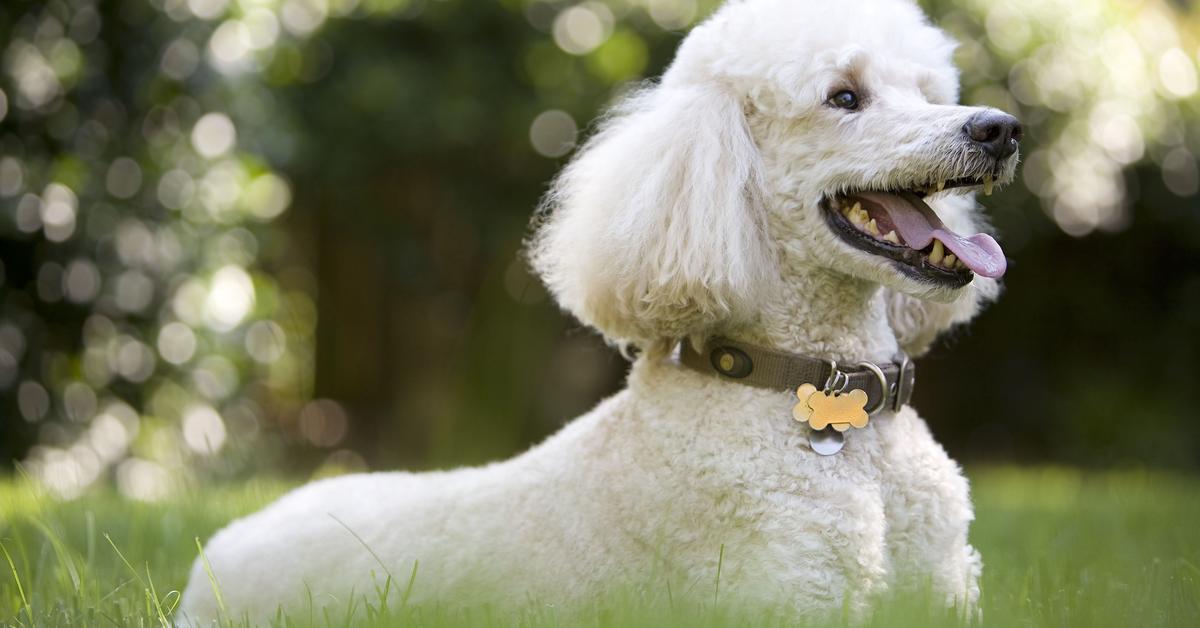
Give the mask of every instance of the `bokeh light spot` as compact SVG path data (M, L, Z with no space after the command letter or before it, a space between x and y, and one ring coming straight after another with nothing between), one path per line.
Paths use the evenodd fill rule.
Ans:
M1190 197L1200 192L1200 174L1195 157L1187 148L1177 147L1165 156L1162 163L1162 177L1167 188L1176 195L1182 197Z
M1162 86L1169 95L1178 98L1188 98L1197 92L1198 85L1196 69L1192 59L1182 50L1178 48L1173 48L1163 53L1160 59L1158 68L1159 76Z
M541 113L532 122L529 133L530 141L535 151L546 157L560 157L570 152L575 145L578 131L575 121L568 113L560 110L549 110Z
M73 191L65 185L54 183L48 185L43 195L41 206L41 219L46 237L53 242L62 242L70 238L75 233L78 200Z
M262 8L256 8L247 12L243 19L246 29L249 46L255 50L264 50L274 45L278 38L280 30L279 22L275 15L272 11Z
M284 355L286 348L286 335L282 327L272 321L258 321L250 326L247 331L244 343L248 354L256 361L264 364L268 364L276 361Z
M290 204L292 199L291 188L285 180L274 174L268 173L259 176L252 180L245 188L242 193L242 201L246 211L256 218L265 221L275 218L284 212Z
M598 2L588 2L564 9L555 19L552 29L552 33L555 43L564 51L570 54L579 55L587 54L602 44L611 33L614 18L607 6Z
M237 74L249 68L250 42L250 35L249 30L243 22L235 20L229 20L222 23L213 33L209 41L208 49L212 65L219 71L226 74Z
M187 0L187 5L190 11L197 17L204 20L212 20L221 16L225 13L229 0Z
M25 233L33 233L40 229L42 225L42 199L32 193L27 193L21 197L17 204L14 217L14 220L19 230Z
M0 390L8 390L19 374L19 360L6 349L0 348Z
M93 418L97 408L97 397L94 390L85 383L75 381L67 385L63 391L63 405L68 419L74 422L83 423Z
M1028 21L1019 8L1002 3L998 3L990 7L987 15L985 24L989 40L1001 49L1011 53L1019 52L1029 41L1032 35L1032 30Z
M165 75L177 81L185 80L194 73L200 62L200 52L196 45L188 39L180 37L171 42L164 51L160 63L160 68Z
M299 414L299 427L301 434L313 444L319 447L332 447L341 441L345 436L348 429L348 418L343 408L337 402L327 399L319 399L306 404Z
M203 321L205 303L208 296L208 292L203 282L195 278L186 281L177 288L171 303L174 314L181 320L191 326L200 325Z
M132 439L133 434L123 421L107 411L96 416L88 431L88 441L94 451L106 462L111 462L119 459L125 454Z
M175 321L163 326L158 335L157 346L159 353L168 363L179 365L185 363L192 358L197 347L197 341L194 333L190 327L183 323Z
M99 269L90 259L75 259L67 267L64 278L64 284L65 294L68 300L77 304L83 304L92 301L100 291L101 285L101 275Z
M115 284L115 298L117 306L122 310L132 313L138 313L144 311L150 304L154 295L154 281L141 271L132 269L121 273L117 278Z
M286 0L280 10L280 17L285 29L294 35L302 37L309 35L320 27L328 15L328 6L325 0Z
M119 199L128 199L135 195L142 185L142 172L140 166L133 159L126 157L119 157L110 164L106 177L106 188L110 194Z
M228 116L219 112L212 112L201 117L194 126L191 137L193 146L200 155L210 158L220 157L232 149L236 141L236 129Z
M614 83L635 78L645 70L648 59L648 51L641 37L634 33L626 30L618 31L588 57L589 66L597 76L610 83Z
M215 331L228 331L238 326L249 313L255 302L255 292L253 283L249 275L241 267L234 265L227 265L218 270L214 275L204 306L205 321Z
M697 5L695 0L648 0L648 11L651 18L659 27L665 30L677 30L685 28L694 20L697 13Z
M121 494L129 498L141 501L158 501L168 496L170 492L170 475L168 471L157 463L142 459L130 458L118 465L116 472L117 487Z
M32 380L28 380L21 383L18 389L18 407L22 416L26 421L33 422L43 419L50 410L50 398L48 393L42 385Z
M21 164L16 158L10 156L6 156L0 159L0 196L5 197L10 197L14 196L21 191L24 179L24 173Z
M135 383L145 382L153 374L156 364L156 360L153 353L145 344L130 336L124 335L116 338L111 342L108 351L108 358L110 369L120 375L128 381Z
M5 53L6 63L10 76L15 78L18 99L16 104L23 109L40 109L49 104L61 94L62 86L54 69L38 47L21 38L10 43Z
M227 359L219 355L210 355L202 359L196 366L192 373L192 379L196 388L204 397L214 400L222 400L227 398L235 392L239 381L239 375L235 366Z
M1143 133L1133 117L1101 106L1091 117L1092 139L1102 147L1111 158L1122 165L1133 163L1142 157L1144 153Z
M182 426L182 431L185 444L194 452L205 455L211 455L220 451L226 441L226 429L222 419L215 409L206 405L193 405L184 412Z
M157 198L162 205L170 209L182 209L190 203L195 193L195 184L191 176L186 172L180 169L173 169L164 174L160 180L157 190Z

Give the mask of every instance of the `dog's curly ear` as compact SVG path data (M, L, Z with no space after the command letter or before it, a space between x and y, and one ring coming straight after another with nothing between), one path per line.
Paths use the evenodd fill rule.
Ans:
M977 276L953 301L946 303L924 300L891 290L885 290L888 319L900 346L910 357L917 357L927 352L937 338L943 333L972 319L981 309L999 296L1000 284L993 279ZM980 218L975 210L974 197L969 196L947 197L932 203L936 212L951 229L961 233L973 233L981 230Z
M761 201L761 159L748 128L741 101L719 85L665 82L630 95L608 115L594 135L554 182L539 211L530 245L531 262L562 306L619 345L633 344L650 351L666 348L672 339L705 333L716 326L738 322L747 314L773 265L765 234L765 215Z

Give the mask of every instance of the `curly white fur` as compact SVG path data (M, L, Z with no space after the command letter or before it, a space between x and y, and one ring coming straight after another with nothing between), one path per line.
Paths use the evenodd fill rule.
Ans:
M722 590L745 599L789 605L802 614L863 605L870 595L898 586L929 584L950 603L975 604L980 560L966 540L972 513L966 480L911 408L876 416L867 428L852 432L841 454L822 458L808 448L806 431L790 419L791 397L684 371L664 355L678 338L719 333L766 346L846 361L886 361L901 348L921 354L942 330L967 320L998 291L995 282L978 278L964 290L936 288L902 274L889 262L844 244L826 225L817 204L823 195L854 188L890 188L963 175L978 158L963 147L960 127L976 109L957 106L957 74L950 62L952 43L905 0L746 0L730 3L688 35L666 75L619 104L556 182L541 211L531 259L561 304L614 342L649 349L636 361L626 388L533 449L504 463L440 473L355 475L313 483L217 533L205 550L232 617L270 618L278 606L293 609L373 595L386 570L403 580L419 562L411 602L462 593L504 600L578 601L614 585L676 578L683 585L713 581L723 546ZM183 598L180 622L204 624L219 616L216 597L199 560ZM930 202L948 226L967 233L977 221L971 196L944 194ZM853 86L865 100L861 111L850 113L824 105L832 91ZM1001 174L1011 178L1015 157Z

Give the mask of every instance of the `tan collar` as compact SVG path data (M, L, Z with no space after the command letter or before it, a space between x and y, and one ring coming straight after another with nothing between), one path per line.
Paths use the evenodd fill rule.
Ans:
M698 350L687 339L680 343L680 363L684 366L703 373L712 374L724 380L756 387L785 391L795 395L802 385L809 384L822 391L841 393L856 390L863 390L867 396L865 410L869 415L897 411L910 400L915 382L915 366L903 353L894 362L879 365L863 361L849 368L833 361L777 351L718 337L710 339Z

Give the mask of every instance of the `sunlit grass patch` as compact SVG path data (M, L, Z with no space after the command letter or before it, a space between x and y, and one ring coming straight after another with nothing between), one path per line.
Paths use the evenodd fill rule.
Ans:
M1200 620L1200 479L1146 472L1086 473L1068 469L1022 469L1007 467L975 470L972 475L978 518L971 533L985 560L982 607L987 626L1195 626ZM197 549L196 538L205 539L228 520L256 509L287 488L282 482L258 482L177 493L158 503L129 502L109 492L96 492L71 502L58 502L22 481L0 483L0 625L160 626L171 621ZM276 624L303 626L381 625L663 626L792 625L792 618L779 611L745 609L705 584L703 595L684 596L667 588L631 591L599 598L581 610L531 602L519 610L499 609L461 598L433 604L407 605L402 595L413 574L391 565L390 595L363 591L341 609L318 608L277 619ZM902 595L882 600L864 621L867 626L958 626L965 622L925 595Z
M195 538L205 538L230 519L253 511L287 488L281 483L256 483L178 493L159 503L134 502L107 491L97 491L72 502L59 502L23 480L0 482L0 545L11 559L11 566L0 551L0 623L33 624L124 625L128 623L160 624L159 610L169 617L195 555Z
M1019 620L1021 625L1054 626L1200 626L1200 525L1200 482L1196 478L1148 472L1090 474L1068 469L1021 470L1005 467L975 474L976 521L971 538L985 555L984 611Z

